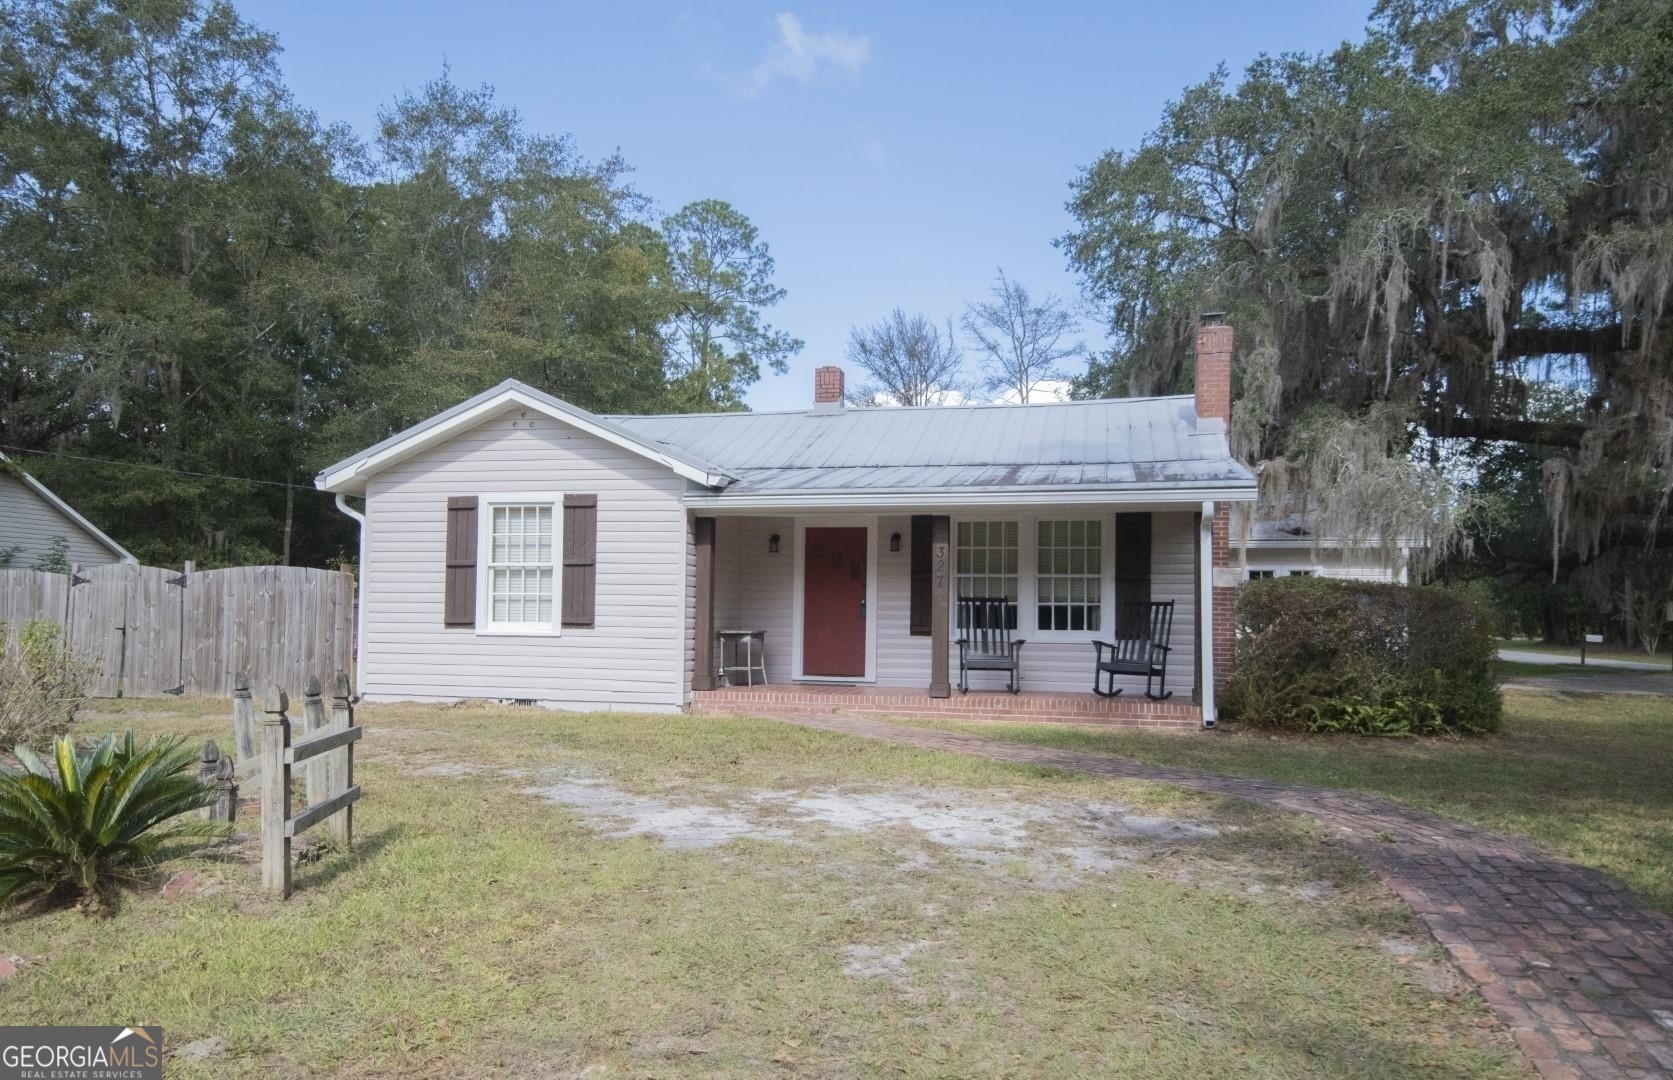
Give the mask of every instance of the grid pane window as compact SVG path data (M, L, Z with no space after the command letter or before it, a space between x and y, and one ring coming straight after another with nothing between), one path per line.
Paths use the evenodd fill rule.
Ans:
M552 625L554 609L553 507L549 504L493 506L490 533L490 557L488 565L490 621L500 624Z
M1043 631L1099 631L1101 626L1103 571L1102 521L1098 520L1080 521L1041 521L1037 523L1036 544L1037 628Z
M956 547L956 579L959 598L1004 598L1007 602L1007 626L1016 628L1019 563L1019 524L1015 521L962 521L957 524Z

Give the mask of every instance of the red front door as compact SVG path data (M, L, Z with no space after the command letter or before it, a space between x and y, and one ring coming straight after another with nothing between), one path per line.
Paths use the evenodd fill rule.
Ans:
M805 530L803 633L803 675L863 678L865 674L867 567L867 529L863 527L811 527Z

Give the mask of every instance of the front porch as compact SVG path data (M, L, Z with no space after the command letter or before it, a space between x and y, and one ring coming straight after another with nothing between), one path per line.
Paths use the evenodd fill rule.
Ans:
M1106 698L1089 693L1027 691L1017 694L975 690L963 695L954 690L950 697L931 697L927 691L903 687L780 683L751 686L734 686L693 692L692 712L755 715L805 715L814 712L945 720L1100 725L1189 730L1200 728L1201 710L1188 695L1155 702L1140 694Z
M1104 503L969 507L941 516L852 512L694 516L692 681L687 701L692 711L801 713L825 711L934 718L1191 728L1203 724L1205 640L1210 628L1206 586L1207 524L1201 505ZM1144 676L1118 675L1119 698L1093 695L1094 641L1114 639L1121 603L1167 603L1166 701L1150 700ZM1010 602L1011 636L1021 641L1018 696L1006 693L1007 671L971 671L968 694L959 693L960 596L994 597ZM749 634L762 671L741 672L724 654L720 639Z

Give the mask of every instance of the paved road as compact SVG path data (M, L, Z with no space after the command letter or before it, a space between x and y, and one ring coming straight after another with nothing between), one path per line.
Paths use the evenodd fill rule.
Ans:
M1523 675L1507 676L1501 685L1507 689L1533 690L1569 694L1589 694L1600 695L1617 694L1673 696L1673 676L1668 673L1626 670L1584 675L1562 674L1563 668L1553 666L1551 675Z
M1555 666L1578 666L1579 662L1577 657L1535 651L1501 648L1498 653L1500 659L1509 662ZM1630 661L1604 658L1588 657L1585 665L1637 671L1668 672L1672 670L1667 662Z
M782 717L795 724L924 748L1100 775L1150 780L1252 799L1318 818L1369 859L1385 882L1409 904L1510 1030L1544 1080L1593 1080L1673 1076L1673 919L1641 904L1623 885L1595 871L1547 854L1529 845L1374 797L1302 785L1222 775L1186 768L1146 765L1112 755L1045 748L842 715Z

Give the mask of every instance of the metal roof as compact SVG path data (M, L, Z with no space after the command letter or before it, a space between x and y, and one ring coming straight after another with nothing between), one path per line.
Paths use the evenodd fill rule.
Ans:
M613 416L608 420L652 443L680 450L738 477L724 494L1020 489L1201 487L1254 489L1253 473L1231 456L1221 422L1198 423L1192 396L1019 404L764 413L715 413L660 416Z
M693 497L712 500L873 499L908 493L1092 493L1243 499L1254 497L1254 475L1230 454L1222 421L1198 421L1191 396L1041 403L645 416L599 416L513 380L509 380L323 470L315 480L322 490L361 493L369 476L513 406L533 409L664 464L706 490Z
M1240 535L1239 522L1234 517L1232 535L1234 545L1252 548L1376 548L1383 544L1379 536L1346 537L1318 533L1315 523L1304 514L1292 513L1277 518L1257 518L1247 523L1246 535ZM1394 543L1401 547L1428 547L1427 542L1420 537L1401 537Z

